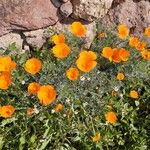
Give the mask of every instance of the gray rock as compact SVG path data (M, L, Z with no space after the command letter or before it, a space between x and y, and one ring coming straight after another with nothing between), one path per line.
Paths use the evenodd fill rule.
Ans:
M84 48L89 49L90 48L93 41L96 35L96 31L97 33L96 28L96 24L97 23L93 22L87 25L85 25L87 29L87 33L85 38L84 39Z
M61 14L65 17L67 18L68 17L72 14L73 10L73 7L71 2L69 1L61 5L60 10Z
M81 18L85 20L90 21L90 22L96 20L94 19L99 19L105 16L110 8L112 4L113 0L73 0L71 1L73 5L73 14L72 16L76 18Z
M20 49L22 49L23 40L19 34L15 33L11 33L6 35L5 35L1 37L0 38L0 48L6 49L7 47L13 43L16 43L16 47Z
M25 40L28 45L32 47L34 47L41 48L46 41L46 39L44 37L44 29L40 29L38 30L26 32L22 33L25 35Z

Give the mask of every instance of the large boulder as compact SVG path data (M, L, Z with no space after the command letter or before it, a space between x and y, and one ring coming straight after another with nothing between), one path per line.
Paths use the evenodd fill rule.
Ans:
M81 18L87 21L95 21L93 20L98 19L104 17L110 8L112 4L113 0L73 0L71 1L73 5L73 17L77 18Z
M21 31L32 30L38 29L46 27L50 25L54 25L58 20L57 10L54 6L50 0L0 0L0 24L0 36L1 36L12 31L21 30Z

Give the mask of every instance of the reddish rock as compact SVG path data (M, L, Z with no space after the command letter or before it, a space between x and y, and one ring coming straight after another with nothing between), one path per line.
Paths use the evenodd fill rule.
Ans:
M102 20L102 22L105 26L110 27L114 27L119 24L123 24L127 25L130 29L130 33L140 36L143 32L145 27L146 27L150 26L150 2L142 0L143 1L136 2L138 1L126 0L112 8L108 13Z
M0 24L0 36L2 36L2 35L12 31L13 30L22 30L24 31L29 30L33 30L42 28L55 24L58 20L57 12L57 8L54 7L50 0L0 0Z

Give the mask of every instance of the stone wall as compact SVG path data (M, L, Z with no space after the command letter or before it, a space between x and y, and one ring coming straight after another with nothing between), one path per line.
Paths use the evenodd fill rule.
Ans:
M132 34L141 34L144 28L150 25L150 4L149 0L22 0L1 0L0 3L0 47L5 48L11 43L15 41L19 48L24 49L30 46L36 46L41 47L45 41L50 35L46 33L50 26L51 27L60 30L62 30L75 20L79 20L84 22L89 30L91 36L88 40L88 44L93 39L95 35L94 31L95 25L95 21L98 20L104 25L108 27L113 27L121 23L126 24L130 29Z

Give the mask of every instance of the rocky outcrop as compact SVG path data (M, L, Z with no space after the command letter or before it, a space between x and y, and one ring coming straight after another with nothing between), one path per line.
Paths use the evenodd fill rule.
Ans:
M86 25L88 29L88 35L90 36L85 38L85 47L89 48L91 43L93 39L96 34L95 28L95 20L101 24L106 27L113 28L122 23L128 26L132 34L141 35L139 34L143 33L144 28L150 26L150 0L0 0L0 47L6 48L8 44L11 44L12 42L16 42L18 47L21 49L25 47L29 49L28 47L34 47L36 46L40 48L46 40L51 34L45 35L50 28L54 29L59 32L64 31L69 26L72 21L78 20L86 22Z
M0 27L0 36L1 36L12 31L20 30L22 31L29 30L33 30L46 27L50 25L54 25L58 20L57 10L54 6L50 1L51 0L1 0L0 3Z
M87 21L94 21L95 19L99 19L105 16L108 11L110 8L112 4L113 0L72 0L73 8L73 17L77 18L81 18Z
M108 14L102 19L102 23L106 26L109 27L113 27L119 24L126 24L130 29L130 33L138 35L142 34L144 30L144 28L150 26L150 2L142 0L141 1L131 0L125 0L127 1L122 1L122 3L119 3L113 7L113 8L109 10Z

